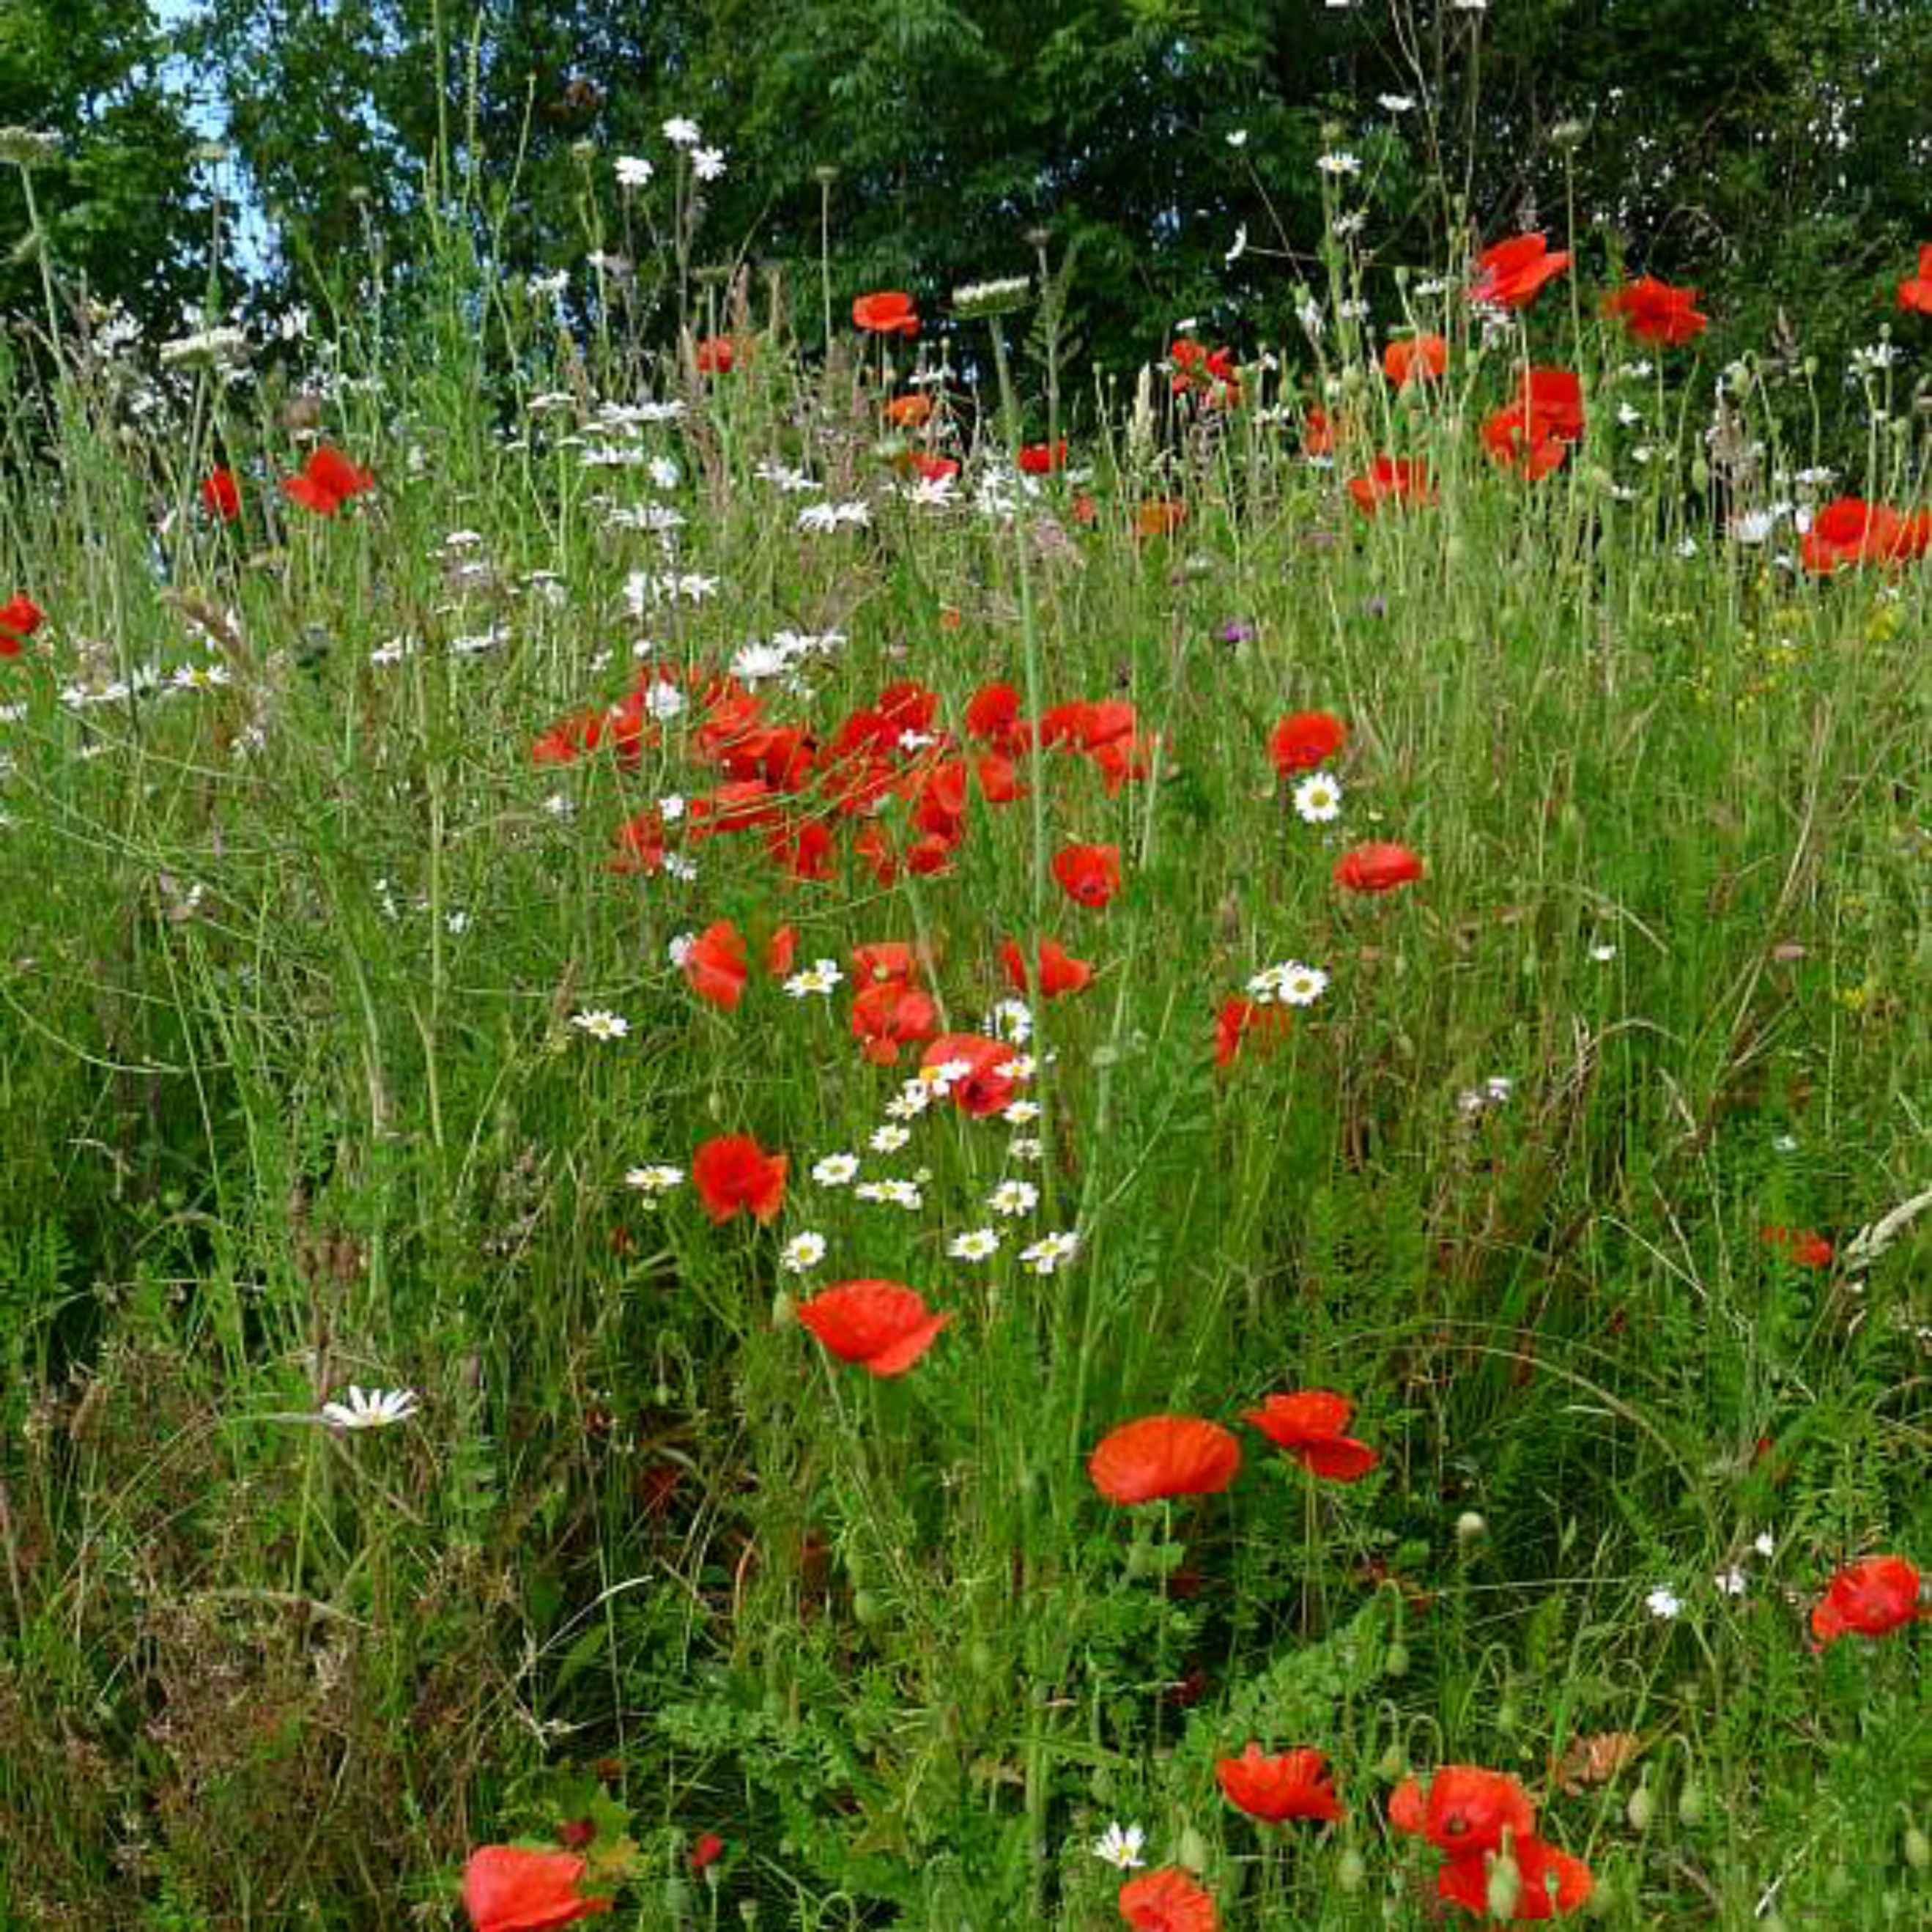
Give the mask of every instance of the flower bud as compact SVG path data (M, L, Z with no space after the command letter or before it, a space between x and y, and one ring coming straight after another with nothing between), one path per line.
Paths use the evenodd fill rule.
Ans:
M1706 1814L1706 1808L1705 1797L1701 1786L1693 1778L1686 1781L1679 1795L1678 1806L1678 1817L1685 1826L1694 1828L1701 1822Z
M1360 1892L1366 1881L1366 1863L1360 1852L1352 1847L1344 1850L1337 1861L1335 1870L1335 1882L1337 1888L1346 1895Z
M1913 1870L1924 1872L1932 1863L1932 1840L1929 1840L1926 1833L1915 1824L1908 1827L1904 1836L1903 1849L1906 1863Z
M1646 1784L1640 1783L1628 1799L1625 1808L1627 1820L1633 1829L1640 1832L1646 1832L1653 1820L1655 1810L1654 1800Z
M1400 1641L1390 1643L1386 1652L1384 1662L1384 1673L1390 1678L1400 1678L1406 1676L1409 1666L1409 1654L1406 1646Z
M1466 1547L1485 1538L1488 1527L1484 1516L1474 1510L1466 1510L1460 1514L1456 1520L1454 1533L1458 1544Z
M1506 1851L1496 1857L1490 1868L1486 1891L1486 1900L1489 1913L1492 1919L1506 1924L1514 1920L1522 1897L1522 1885L1521 1870L1512 1853Z
M1177 1845L1177 1862L1197 1875L1204 1874L1208 1866L1210 1858L1209 1849L1204 1836L1194 1827L1190 1826L1180 1834Z

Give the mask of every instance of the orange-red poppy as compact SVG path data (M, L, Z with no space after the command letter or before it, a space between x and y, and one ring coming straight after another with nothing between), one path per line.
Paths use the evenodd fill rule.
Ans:
M225 467L217 467L202 481L200 493L202 503L208 513L224 521L232 521L240 515L241 499L238 483L231 471Z
M1384 455L1376 457L1366 475L1351 479L1346 486L1352 499L1364 513L1374 516L1386 503L1400 506L1427 505L1436 500L1436 494L1426 464L1418 459L1400 459Z
M1932 244L1924 244L1919 250L1917 275L1901 280L1898 289L1898 305L1901 310L1932 315Z
M1118 848L1106 845L1076 844L1066 846L1055 854L1052 862L1052 875L1068 896L1078 904L1094 910L1105 908L1119 891L1121 876Z
M1217 1760L1216 1778L1227 1800L1246 1814L1268 1823L1304 1819L1333 1822L1344 1815L1332 1785L1324 1754L1318 1749L1303 1748L1276 1755L1264 1754L1258 1742L1250 1742L1240 1756Z
M1218 1932L1220 1922L1212 1896L1184 1871L1171 1867L1144 1872L1123 1884L1118 1897L1118 1908L1124 1922L1136 1932Z
M31 598L22 592L15 594L4 605L0 605L0 656L10 657L18 656L25 642L41 627L45 614Z
M1260 1409L1245 1412L1244 1418L1315 1475L1328 1480L1352 1483L1366 1475L1379 1461L1378 1452L1345 1434L1354 1410L1351 1399L1330 1390L1316 1390L1268 1396Z
M715 1137L700 1145L693 1158L692 1180L705 1211L714 1222L722 1223L748 1211L760 1222L770 1222L782 1207L789 1158L783 1154L766 1154L752 1136Z
M1469 292L1472 302L1516 310L1529 305L1544 286L1567 268L1572 259L1569 252L1550 253L1545 236L1533 232L1493 244L1476 258L1474 278Z
M1621 320L1632 337L1658 346L1677 346L1694 339L1708 326L1708 317L1696 310L1696 290L1672 286L1653 277L1645 277L1607 296L1603 304L1605 313Z
M1875 1637L1909 1624L1921 1616L1921 1574L1910 1562L1895 1555L1870 1556L1850 1564L1834 1576L1810 1614L1811 1628L1822 1645L1852 1633Z
M343 503L374 487L374 477L333 447L322 444L311 452L300 473L281 481L280 490L292 500L317 514L332 516L338 512Z
M1056 940L1042 940L1036 955L1038 992L1043 998L1050 999L1082 991L1091 982L1094 970L1090 963L1070 956ZM1022 996L1031 991L1034 980L1024 957L1016 943L1009 940L1001 944L1001 956L1009 982Z
M475 1932L548 1932L613 1910L612 1899L582 1897L577 1888L587 1868L585 1858L569 1852L534 1850L511 1846L488 1846L475 1851L466 1865L462 1888L463 1901Z
M864 295L854 300L852 311L854 323L862 331L883 334L896 334L908 338L918 335L920 322L912 298L902 291L884 291Z
M1278 772L1285 776L1297 772L1313 770L1326 764L1339 752L1347 740L1348 728L1342 719L1324 710L1292 713L1280 719L1271 732L1268 745L1269 754Z
M921 1064L923 1070L951 1069L947 1080L947 1094L960 1111L976 1118L1002 1113L1016 1096L1016 1077L1009 1071L1017 1058L1016 1049L1005 1042L981 1035L956 1033L939 1035L923 1049Z
M1404 844L1386 842L1371 842L1351 849L1337 860L1332 873L1335 884L1348 890L1365 894L1383 893L1423 878L1424 868L1419 856Z
M949 1314L932 1312L918 1291L894 1281L863 1278L834 1284L798 1307L800 1321L831 1353L842 1361L861 1366L876 1377L892 1378L904 1373L916 1363L952 1318Z
M1089 1457L1089 1474L1100 1492L1114 1502L1127 1504L1182 1496L1217 1493L1231 1485L1240 1466L1240 1443L1229 1431L1210 1420L1160 1414L1124 1424L1103 1438Z
M1386 344L1381 359L1386 376L1399 388L1412 382L1441 378L1447 371L1449 347L1444 338L1432 333L1394 338Z
M1260 1004L1241 997L1231 997L1217 1009L1215 1022L1215 1058L1217 1066L1224 1069L1231 1065L1249 1042L1250 1035L1270 1044L1289 1032L1293 1020L1290 1010L1276 1003Z

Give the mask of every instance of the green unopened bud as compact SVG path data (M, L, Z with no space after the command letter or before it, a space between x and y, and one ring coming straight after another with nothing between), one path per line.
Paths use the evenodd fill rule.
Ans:
M1195 1827L1190 1826L1182 1831L1177 1844L1177 1861L1181 1866L1198 1875L1205 1874L1209 1863L1210 1852L1204 1838Z
M1352 1847L1343 1851L1336 1862L1334 1876L1336 1888L1344 1894L1352 1894L1360 1892L1366 1880L1366 1864L1360 1852Z
M1691 466L1690 477L1694 488L1700 492L1708 490L1711 483L1712 472L1708 461L1701 456L1694 460Z
M1490 1868L1486 1890L1486 1902L1490 1916L1498 1922L1507 1924L1514 1920L1522 1897L1522 1885L1521 1870L1512 1853L1506 1851L1497 1857Z
M1409 1654L1406 1645L1399 1641L1390 1643L1388 1648L1384 1661L1384 1675L1394 1678L1400 1678L1406 1676L1409 1667Z
M1646 1784L1640 1783L1627 1802L1625 1810L1627 1820L1633 1829L1640 1832L1646 1832L1654 1818L1655 1807L1654 1800Z
M1378 1775L1388 1780L1399 1780L1407 1774L1409 1767L1406 1752L1399 1742L1390 1742L1378 1761L1376 1768Z
M1461 1514L1456 1520L1454 1532L1457 1543L1466 1547L1482 1540L1486 1535L1488 1526L1485 1518L1475 1510L1468 1510Z
M1908 1827L1904 1835L1903 1850L1906 1864L1915 1871L1924 1872L1932 1863L1932 1840L1929 1840L1925 1832L1915 1824Z
M884 1616L884 1606L878 1594L868 1588L861 1588L854 1592L852 1599L852 1610L854 1620L862 1626L868 1626L877 1622Z
M787 1291L782 1288L774 1294L771 1310L772 1324L775 1329L784 1330L796 1325L797 1318L794 1297Z
M694 1900L690 1887L682 1877L674 1876L665 1882L663 1894L664 1907L675 1922L682 1923L689 1914Z
M1702 1786L1694 1780L1687 1780L1680 1793L1678 1804L1678 1817L1685 1826L1694 1828L1701 1822L1706 1815L1706 1806Z

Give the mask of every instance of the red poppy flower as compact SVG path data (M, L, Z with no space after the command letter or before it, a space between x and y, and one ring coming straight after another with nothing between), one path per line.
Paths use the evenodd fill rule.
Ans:
M1886 564L1905 562L1925 553L1928 520L1907 517L1888 506L1868 504L1856 497L1838 499L1816 512L1801 542L1800 556L1804 568L1815 574L1827 574L1844 568L1870 563Z
M1921 1574L1909 1561L1895 1556L1873 1556L1852 1563L1835 1575L1811 1613L1811 1628L1822 1645L1852 1633L1875 1637L1912 1622L1920 1615Z
M713 923L689 944L682 963L682 970L694 992L702 999L728 1012L735 1010L742 996L748 974L746 942L735 926L728 920Z
M712 1138L699 1147L693 1159L692 1179L704 1210L713 1221L722 1224L746 1210L760 1222L769 1222L776 1216L783 1203L789 1158L783 1154L766 1154L751 1136L732 1136Z
M1620 318L1633 338L1657 345L1679 345L1694 339L1707 327L1708 318L1696 310L1696 290L1671 286L1653 277L1646 277L1608 296L1604 303L1604 313Z
M311 452L301 473L281 480L280 490L292 500L316 514L334 516L346 501L374 488L374 478L331 446L322 445Z
M1494 245L1477 256L1475 278L1469 291L1472 302L1510 309L1524 308L1531 304L1542 287L1568 267L1572 258L1568 252L1550 253L1545 236L1538 232L1516 237Z
M1258 1742L1250 1742L1240 1757L1220 1759L1215 1769L1224 1796L1240 1810L1266 1822L1280 1822L1302 1818L1334 1822L1344 1815L1331 1784L1324 1754L1315 1748L1298 1748L1276 1756L1264 1755Z
M576 1888L587 1867L585 1858L568 1852L531 1850L512 1846L489 1846L474 1852L465 1868L462 1900L476 1932L547 1932L613 1910L610 1898L583 1898Z
M694 363L700 374L723 374L730 373L736 364L736 348L730 337L712 336L700 340L696 346Z
M1051 443L1042 442L1024 445L1019 452L1018 466L1022 472L1038 476L1054 473L1065 466L1067 454L1067 443L1064 438Z
M1262 1004L1237 996L1225 1001L1216 1012L1215 1027L1215 1057L1217 1066L1224 1069L1230 1065L1244 1048L1251 1034L1270 1042L1286 1034L1293 1024L1288 1009L1276 1004Z
M1274 728L1268 742L1269 754L1278 772L1284 776L1298 772L1314 770L1326 764L1340 751L1348 736L1347 728L1341 719L1323 710L1292 714L1282 718Z
M1536 480L1562 466L1570 445L1582 438L1585 421L1580 379L1574 372L1554 368L1534 368L1525 374L1516 400L1488 418L1481 428L1482 440L1492 458L1505 466L1519 470L1530 480Z
M241 506L239 487L232 472L224 467L217 467L202 481L200 493L203 507L212 514L224 521L232 521L239 516Z
M1352 479L1346 487L1359 509L1372 516L1386 502L1401 506L1425 505L1434 501L1436 494L1426 464L1419 460L1394 458L1384 455L1376 458L1367 476Z
M1174 500L1149 500L1138 506L1134 523L1135 534L1139 538L1149 538L1173 533L1186 518L1186 505Z
M955 1033L941 1035L931 1042L922 1053L922 1068L928 1070L950 1066L954 1070L948 1081L948 1095L961 1111L976 1118L1004 1112L1016 1096L1016 1076L1001 1070L1014 1064L1017 1049L1002 1042L979 1035Z
M1348 890L1368 894L1381 893L1420 879L1424 875L1423 862L1412 850L1400 844L1377 842L1358 846L1342 855L1333 869L1334 883Z
M1019 694L1010 683L997 682L981 687L968 704L964 720L968 736L1010 753L1024 748L1028 736Z
M1354 1409L1351 1399L1332 1391L1318 1390L1269 1396L1260 1409L1244 1412L1245 1418L1317 1478L1351 1483L1366 1475L1379 1461L1378 1452L1344 1434Z
M0 605L0 656L10 657L18 656L24 644L40 628L45 620L43 610L26 593L16 593L4 605Z
M1118 1905L1124 1921L1138 1932L1218 1932L1220 1922L1212 1896L1181 1870L1165 1867L1142 1874L1124 1883L1118 1894Z
M1070 956L1057 941L1050 939L1041 942L1037 955L1039 991L1042 998L1051 999L1084 990L1092 981L1094 970L1090 964ZM1030 991L1030 978L1027 963L1017 944L1010 940L1002 944L1001 956L1010 982L1022 996Z
M696 1840L689 1855L689 1867L694 1874L701 1873L723 1854L726 1848L724 1839L716 1833L705 1832Z
M862 984L878 984L895 980L911 982L917 980L933 963L924 947L904 942L886 941L864 944L855 948L849 959L855 976Z
M1309 407L1303 424L1302 443L1304 453L1312 457L1328 456L1334 452L1337 427L1324 406L1316 404Z
M1774 1226L1763 1228L1761 1237L1767 1244L1780 1250L1795 1266L1821 1270L1830 1267L1835 1256L1832 1243L1814 1231Z
M1520 1876L1517 1900L1509 1922L1540 1922L1575 1911L1588 1900L1594 1888L1594 1876L1585 1862L1558 1850L1532 1834L1511 1840L1511 1852ZM1496 1853L1478 1852L1449 1858L1438 1874L1438 1897L1486 1918L1489 1912L1489 1882Z
M1424 334L1393 339L1385 346L1382 360L1385 375L1400 388L1413 382L1441 378L1447 371L1449 347L1444 338L1438 334Z
M1082 905L1094 909L1103 908L1117 894L1121 881L1118 848L1112 846L1070 845L1056 853L1052 863L1052 874L1069 897Z
M932 416L935 406L931 395L921 392L913 392L892 398L886 404L884 412L887 421L894 426L904 428L916 428L923 425Z
M890 1280L868 1279L837 1283L798 1306L801 1322L831 1353L843 1361L862 1366L875 1376L888 1378L903 1374L915 1364L950 1320L950 1315L932 1312L917 1290Z
M1513 1776L1466 1765L1438 1768L1424 1791L1414 1778L1405 1778L1390 1796L1390 1821L1399 1831L1423 1836L1454 1858L1497 1850L1506 1830L1516 1844L1530 1836L1534 1823L1534 1810L1526 1792Z
M1903 310L1932 315L1932 244L1920 248L1917 275L1901 281L1898 288L1898 306Z
M1089 1473L1097 1490L1110 1500L1124 1505L1186 1495L1218 1493L1232 1484L1242 1460L1239 1443L1230 1432L1211 1421L1185 1417L1156 1414L1122 1425L1103 1438L1089 1458Z
M939 1022L937 1004L926 992L904 980L889 980L861 987L855 995L850 1018L851 1031L861 1043L862 1057L874 1064L890 1065L897 1062L901 1048L932 1037Z
M886 291L865 295L854 300L852 311L854 323L862 331L887 335L896 334L908 338L917 337L920 323L912 298L901 291Z

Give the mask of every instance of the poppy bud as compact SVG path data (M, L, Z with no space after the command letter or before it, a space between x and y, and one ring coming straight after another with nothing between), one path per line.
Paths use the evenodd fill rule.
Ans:
M1708 461L1700 456L1694 460L1691 466L1690 477L1694 488L1700 492L1708 490L1711 480L1711 472Z
M993 1647L983 1639L975 1639L969 1646L966 1654L966 1660L968 1668L974 1676L983 1677L992 1675L998 1662Z
M862 1626L869 1626L878 1622L884 1613L884 1605L876 1593L868 1588L860 1588L854 1592L852 1599L852 1610L854 1620Z
M781 1288L773 1297L771 1311L772 1324L775 1329L783 1330L796 1326L797 1323L796 1304L791 1294Z
M1376 1768L1378 1776L1392 1781L1402 1778L1408 1771L1408 1762L1406 1751L1399 1742L1392 1742L1378 1760Z
M1908 1827L1904 1836L1903 1846L1904 1856L1908 1865L1916 1871L1924 1872L1932 1862L1932 1840L1928 1840L1927 1834L1914 1824Z
M1514 1920L1522 1896L1522 1883L1520 1868L1511 1852L1506 1850L1496 1857L1490 1870L1486 1891L1486 1902L1490 1916L1498 1922L1508 1923Z
M1185 1868L1198 1874L1205 1874L1210 1859L1209 1849L1203 1835L1195 1827L1189 1826L1180 1833L1177 1844L1177 1862Z
M1406 1676L1409 1665L1409 1654L1406 1645L1399 1641L1390 1643L1384 1654L1384 1673L1392 1678L1400 1678Z
M683 1923L692 1908L693 1897L690 1886L682 1877L674 1876L665 1881L663 1895L665 1908L675 1923Z
M1335 1881L1337 1888L1345 1894L1352 1894L1359 1893L1366 1881L1366 1862L1360 1852L1352 1847L1344 1851L1337 1861L1335 1872Z
M1628 1821L1633 1829L1640 1832L1647 1831L1654 1816L1655 1803L1646 1784L1640 1783L1630 1794L1625 1808Z
M1478 1512L1468 1510L1460 1514L1456 1520L1454 1532L1457 1544L1466 1546L1482 1540L1486 1535L1487 1526L1485 1518Z
M1706 1801L1701 1786L1694 1779L1687 1780L1679 1795L1678 1808L1679 1818L1686 1826L1694 1828L1700 1823L1706 1814Z

